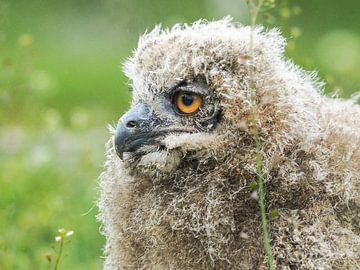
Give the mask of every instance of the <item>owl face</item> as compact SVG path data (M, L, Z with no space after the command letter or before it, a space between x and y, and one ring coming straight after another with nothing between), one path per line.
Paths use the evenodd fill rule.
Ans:
M162 164L168 159L174 161L174 154L177 153L183 155L189 150L195 150L191 144L199 144L198 140L201 136L206 137L210 134L216 136L216 130L222 118L222 113L219 102L207 83L204 77L199 76L191 79L184 79L172 86L161 90L149 89L144 94L136 93L136 99L134 98L132 107L120 119L117 126L114 139L116 151L120 159L133 163L154 163L156 162ZM150 156L153 162L144 162ZM197 148L202 148L200 144Z
M278 79L275 72L279 65L283 48L283 41L276 32L261 33L255 30L253 60L249 65L249 50L250 28L234 26L229 20L196 25L189 27L176 27L168 31L163 31L158 28L140 38L139 44L133 55L125 64L124 71L131 81L132 95L132 107L119 120L114 138L114 146L120 159L131 168L154 165L170 171L190 159L203 160L210 157L216 162L228 152L243 145L241 151L245 151L246 145L240 141L248 135L247 124L251 113L250 85L257 87L257 99L261 100L261 94L271 95L279 89ZM253 82L249 81L249 69L252 70ZM265 81L268 84L255 85ZM271 112L265 112L271 118Z

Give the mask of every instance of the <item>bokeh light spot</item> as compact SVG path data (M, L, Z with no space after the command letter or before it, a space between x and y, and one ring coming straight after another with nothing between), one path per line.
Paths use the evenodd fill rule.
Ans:
M360 36L353 32L346 30L335 30L326 34L319 39L316 50L317 56L320 63L325 68L333 72L338 73L345 73L355 68L360 60Z

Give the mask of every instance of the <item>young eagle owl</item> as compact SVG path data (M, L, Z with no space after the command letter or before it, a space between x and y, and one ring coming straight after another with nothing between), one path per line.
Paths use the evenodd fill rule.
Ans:
M256 119L262 145L261 154L264 164L267 211L278 209L279 216L269 221L271 245L277 269L360 269L360 106L353 101L327 97L322 94L322 85L313 73L307 73L283 57L285 42L277 30L264 31L260 26L254 30L251 43L251 28L234 24L230 19L211 22L199 21L191 25L176 26L169 30L162 30L158 27L141 37L137 49L125 65L125 72L132 82L133 96L131 109L121 117L107 146L106 170L101 176L100 220L103 224L102 230L107 239L105 250L105 269L266 269L266 260L263 250L260 212L252 184L257 179L256 164L256 145L250 124L254 117L251 96L256 93Z

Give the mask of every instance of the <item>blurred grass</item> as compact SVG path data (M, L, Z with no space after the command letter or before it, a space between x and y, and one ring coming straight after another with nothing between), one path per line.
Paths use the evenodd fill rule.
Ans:
M176 22L190 22L199 18L216 19L230 14L238 21L247 22L245 7L239 0L164 1L122 0L84 1L0 0L0 269L53 269L53 261L50 266L45 256L50 255L54 258L55 236L61 227L76 231L66 246L61 269L100 269L103 238L99 233L99 225L96 221L97 178L102 170L104 144L108 137L106 123L115 123L120 115L126 110L129 101L128 82L121 71L121 64L136 46L139 34L159 23L169 26ZM357 14L360 4L351 0L335 1L324 0L314 1L294 1L279 5L273 12L279 17L295 11L291 7L301 6L301 14L275 22L290 38L300 31L302 35L296 41L295 50L289 50L288 54L308 69L318 69L322 78L328 81L327 92L337 89L344 98L360 88L360 18Z

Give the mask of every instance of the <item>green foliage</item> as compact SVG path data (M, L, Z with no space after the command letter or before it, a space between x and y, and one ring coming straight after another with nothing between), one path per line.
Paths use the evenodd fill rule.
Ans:
M250 185L251 190L257 190L258 188L258 184L255 180L254 182L251 182Z
M279 211L276 209L271 209L269 215L270 219L274 219L279 216Z

